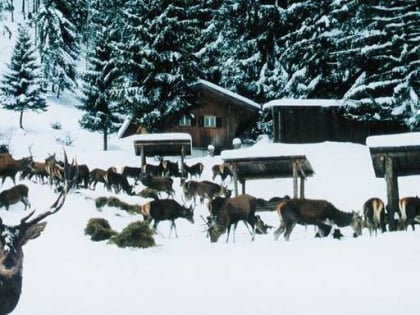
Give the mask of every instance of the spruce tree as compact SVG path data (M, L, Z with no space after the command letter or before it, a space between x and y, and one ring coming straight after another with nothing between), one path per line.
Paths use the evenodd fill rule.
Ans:
M38 46L40 51L43 72L46 82L50 83L53 92L59 97L61 92L65 89L74 90L76 83L76 62L79 52L79 48L77 40L77 36L74 25L58 10L55 1L51 0L44 0L36 17Z
M41 76L39 62L36 51L28 32L26 26L20 26L18 32L18 37L12 55L10 63L8 65L9 71L3 77L1 89L4 95L2 102L4 108L20 112L19 126L23 129L23 113L28 110L37 111L45 111L47 106L42 86L43 80Z
M195 81L201 76L198 60L196 53L199 49L201 40L199 15L202 1L194 0L195 1L182 0L170 1L132 0L127 3L125 11L127 23L123 40L118 47L121 67L124 71L124 85L121 89L119 96L123 98L131 112L150 130L162 130L165 117L190 105L188 100L189 90L189 84Z
M91 40L93 44L91 44L88 59L88 68L83 76L83 82L81 102L77 107L85 112L79 122L82 128L93 131L100 131L103 135L103 149L108 150L108 135L117 130L121 123L121 113L124 109L113 91L117 83L120 72L116 64L116 55L114 47L114 43L120 41L120 35L116 26L119 20L119 3L112 0L107 1L99 0L92 3L92 26L95 36Z

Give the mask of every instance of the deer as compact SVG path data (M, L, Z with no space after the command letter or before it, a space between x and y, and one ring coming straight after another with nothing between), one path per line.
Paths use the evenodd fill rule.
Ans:
M183 164L185 175L189 176L191 178L195 177L196 178L200 178L202 173L204 169L204 164L200 162L199 162L190 166L185 163Z
M23 184L19 184L9 189L0 192L0 208L4 206L7 210L9 210L9 206L15 204L19 202L23 203L25 207L24 210L26 210L28 206L29 207L30 207L30 203L28 199L28 187Z
M235 242L235 234L238 222L243 221L248 230L251 235L251 240L254 241L255 237L255 230L257 219L255 214L256 208L256 198L247 194L243 194L232 198L227 198L222 204L219 210L213 209L213 211L218 213L216 217L208 223L208 228L207 232L210 237L210 241L213 243L218 241L219 237L227 231L226 243L229 243L229 236L232 225L234 226L233 237L233 242ZM248 224L252 226L250 230Z
M115 193L119 193L122 189L124 191L129 195L133 195L132 189L134 188L129 184L129 183L126 176L116 172L110 172L106 174L106 179L105 177L106 182L106 186L110 191L113 187Z
M368 228L371 237L374 231L376 237L377 231L380 226L382 232L386 232L385 211L385 206L383 201L380 198L374 197L367 200L363 205L363 210L364 218Z
M415 223L420 223L420 198L416 197L404 197L399 200L399 209L400 217L399 228L402 230L407 230L408 225L412 226L413 232L415 229Z
M149 188L154 189L160 192L162 191L167 193L168 197L174 196L175 192L172 186L173 186L173 179L168 177L153 176L149 174L143 174L140 178L141 183L145 186Z
M148 202L140 207L140 212L143 216L145 220L149 222L153 221L153 227L155 231L157 231L157 227L160 221L168 220L171 221L171 225L170 229L169 238L170 238L173 228L178 239L178 235L176 229L175 220L178 218L185 218L194 225L193 211L193 207L191 206L188 208L179 204L178 202L172 199L159 199Z
M217 176L220 175L223 183L227 177L230 176L232 177L233 175L231 171L228 166L224 163L220 163L222 164L216 164L212 166L212 174L213 172L212 180L214 181Z
M356 237L362 234L362 217L356 212L347 213L339 210L331 203L325 200L301 199L289 199L279 203L276 209L280 219L280 226L274 233L276 241L280 235L284 233L284 237L286 241L289 241L291 233L297 223L303 225L316 225L321 231L325 230L328 226L334 226L343 227L350 226L353 228L354 232L353 236Z
M16 185L16 180L15 178L17 173L26 169L32 166L33 162L32 156L26 157L16 160L13 158L11 154L7 153L0 153L0 176L2 179L2 185L3 185L7 177L10 177L14 185Z
M34 161L32 166L29 166L22 171L20 178L23 179L28 178L30 181L34 175L43 184L45 183L44 178L48 178L48 174L46 171L45 163L44 162L40 162Z
M159 165L147 164L145 164L142 166L142 170L143 174L148 174L154 176L162 176L163 172L163 167L161 162Z
M23 274L23 262L24 256L22 247L29 241L39 237L44 230L47 223L44 221L48 216L56 214L64 205L68 192L74 183L75 179L69 177L67 157L64 152L65 159L64 176L64 185L56 200L52 204L48 210L34 217L35 211L30 212L27 216L23 217L18 225L5 225L0 217L0 295L1 299L0 308L0 314L6 314L12 312L16 307L19 301L22 290Z
M180 177L181 174L180 174L178 162L172 162L168 160L163 160L160 165L162 166L163 174L165 176L172 177L170 176Z
M49 155L45 160L45 168L49 178L49 179L50 186L56 185L54 186L58 187L63 178L63 167L59 165L58 160L57 162L55 153L53 154L49 154Z
M124 166L121 173L122 175L128 178L129 177L134 179L134 183L136 184L140 178L140 177L142 173L142 168L140 167L136 167Z
M218 196L230 197L232 191L225 186L219 185L215 183L208 181L199 181L189 180L184 183L182 187L186 199L189 200L194 199L195 204L196 195L200 197L200 202L203 203L205 198L211 200Z

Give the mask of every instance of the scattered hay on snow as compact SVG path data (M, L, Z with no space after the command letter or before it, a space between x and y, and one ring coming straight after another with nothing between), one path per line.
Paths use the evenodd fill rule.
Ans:
M125 247L146 248L155 246L155 242L153 237L154 231L150 228L148 223L143 221L137 221L130 224L125 228L124 228L122 232L115 236L110 239L110 243L113 243L120 247L125 248Z
M90 236L92 241L101 241L110 239L113 236L117 235L118 233L112 229L108 221L102 218L92 218L90 219L89 219L88 223L85 229L85 234Z
M126 211L130 213L139 213L139 206L126 203L126 202L122 201L115 197L99 197L95 199L96 208L97 207L98 209L107 205L111 207L114 207L119 208Z

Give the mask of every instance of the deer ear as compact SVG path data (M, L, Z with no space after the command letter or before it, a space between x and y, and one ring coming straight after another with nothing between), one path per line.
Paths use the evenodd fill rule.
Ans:
M21 241L21 245L27 244L26 243L30 240L39 237L45 228L47 223L45 222L41 222L43 223L38 223L29 227L30 228L25 229L24 233L22 236Z

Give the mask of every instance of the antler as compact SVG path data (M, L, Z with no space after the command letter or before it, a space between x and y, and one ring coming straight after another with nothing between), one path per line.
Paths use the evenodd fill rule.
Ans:
M68 192L71 188L75 182L78 176L78 172L77 161L75 165L72 162L71 166L76 166L76 172L73 174L71 174L71 170L68 163L68 157L64 149L64 183L63 188L58 197L50 207L50 210L40 214L30 220L29 220L36 211L33 211L23 218L21 220L20 226L28 227L33 225L41 221L48 216L54 214L60 210L64 204ZM70 175L73 175L71 179Z

